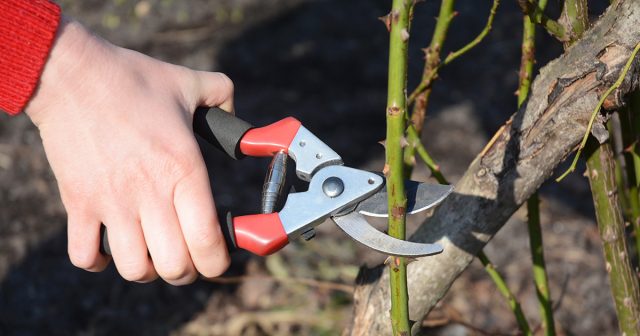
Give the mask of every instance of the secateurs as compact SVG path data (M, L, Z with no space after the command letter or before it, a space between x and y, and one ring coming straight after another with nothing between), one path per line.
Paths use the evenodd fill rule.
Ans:
M389 255L419 257L443 252L440 244L423 244L396 239L381 232L370 226L364 216L387 217L387 198L384 178L381 174L352 168L344 166L341 157L294 118L289 117L260 128L254 128L246 122L218 108L199 108L194 117L194 131L205 140L221 149L234 159L239 159L245 156L262 157L274 157L263 188L262 213L233 217L228 214L225 234L229 248L241 248L263 257L281 249L291 241L300 237L309 240L315 235L314 228L330 217L348 236L370 248ZM426 210L436 205L452 192L452 186L407 181L405 185L407 193L407 213L411 214ZM276 200L281 193L288 156L295 161L295 171L298 178L310 183L307 191L288 194L284 205L279 212L274 212Z
M384 177L376 173L343 166L341 157L294 118L289 117L264 127L255 128L238 118L217 108L199 110L194 125L194 131L206 140L220 147L233 158L245 156L274 156L263 190L263 213L229 218L227 223L233 245L260 255L268 255L281 249L290 241L301 236L307 240L314 236L314 228L330 217L347 235L370 248L390 255L407 256L424 256L438 253L443 250L439 244L422 244L395 239L370 226L363 215L382 217L387 216L387 201ZM426 184L409 181L406 185L408 193L408 213L414 213L431 208L444 199L452 190L452 186ZM294 160L297 177L310 183L307 191L288 194L285 204L279 212L272 212L274 201L281 190L287 155Z

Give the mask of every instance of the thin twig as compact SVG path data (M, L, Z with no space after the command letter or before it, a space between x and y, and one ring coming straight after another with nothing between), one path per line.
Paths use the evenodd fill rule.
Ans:
M516 321L521 331L525 335L532 335L531 330L519 303L509 289L505 281L484 253L481 251L477 256L483 265L485 269L496 285L496 286L499 291L507 300L509 306L516 318Z
M407 130L407 138L410 146L413 146L419 156L430 170L434 178L441 184L450 184L443 175L438 164L435 161L429 154L418 136L418 134L413 125L410 125Z
M425 50L425 63L421 81L422 83L426 80L431 81L437 74L441 59L440 55L450 26L453 19L457 14L454 10L455 0L441 0L441 3L433 34L429 45ZM412 141L404 149L403 158L405 165L405 177L409 178L415 165L415 154L416 148L412 143L420 142L419 138L424 124L432 88L428 87L419 94L416 98L412 108L411 119L409 125L415 129L418 135L416 141Z
M544 333L549 336L555 335L555 327L547 273L544 257L544 253L541 224L540 223L540 213L538 193L536 191L527 201L527 209L528 215L527 222L530 244L530 250L533 266L533 277L537 295ZM520 108L528 96L533 78L533 72L535 61L535 44L536 28L535 24L530 16L526 15L523 18L523 36L521 48L521 61L519 75L519 86L517 92L518 96L517 99L518 108ZM537 4L537 8L541 11L545 9L547 0L542 0ZM526 334L525 330L521 331Z
M494 0L486 23L483 29L476 37L476 38L458 50L449 54L445 59L443 63L444 65L448 64L479 44L488 34L492 28L492 26L497 10L500 0Z
M508 333L489 330L484 329L480 327L473 325L472 323L465 320L460 312L454 307L450 305L444 304L442 309L444 316L438 320L436 320L425 318L422 323L422 327L437 327L446 325L452 323L458 324L463 326L473 331L482 335L501 336L516 336L521 334Z
M552 303L548 281L548 277L545 264L541 225L540 224L540 219L539 200L538 193L534 193L529 199L527 203L528 217L528 226L531 254L533 266L533 276L542 319L542 324L545 335L556 335L555 328Z
M432 82L437 76L439 69L455 60L476 46L485 38L492 28L492 25L500 0L494 0L490 12L486 25L476 38L458 50L449 54L445 59L445 60L438 65L436 70L429 77L425 77L417 87L413 90L408 99L408 104L413 103L418 95L421 93L427 88L431 86Z
M553 36L557 39L562 42L568 41L564 27L554 20L545 15L543 9L537 1L533 0L522 0L524 1L519 1L521 8L525 15L528 15L532 21L537 24L542 26L549 34Z
M339 291L351 294L354 290L353 286L346 284L334 282L317 280L308 278L299 278L291 277L285 278L266 275L247 275L245 276L230 276L207 279L207 281L222 284L236 284L251 280L273 281L283 283L295 283L317 288L327 290L332 290Z
M621 85L633 62L637 54L640 49L640 42L635 47L616 82L602 95L598 103L595 107L592 113L591 117L587 126L587 129L580 144L571 166L559 177L555 181L559 182L563 179L569 174L575 170L577 163L581 153L585 146L589 135L591 131L593 124L606 98L615 90Z

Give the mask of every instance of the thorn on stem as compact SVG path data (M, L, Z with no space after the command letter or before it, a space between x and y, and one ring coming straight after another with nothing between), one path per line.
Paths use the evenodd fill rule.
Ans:
M410 35L407 29L405 28L403 28L401 32L401 38L403 42L406 42L409 38Z
M401 113L401 109L398 107L396 106L392 106L387 109L387 114L390 116L396 116Z
M396 218L400 218L405 215L406 211L405 212L405 207L399 206L393 206L391 210L391 213L392 217Z
M388 14L383 16L382 16L378 18L378 20L382 21L384 24L388 32L390 32L390 25L391 23L390 14Z
M382 172L385 177L388 177L390 169L390 166L387 164L385 164L383 168Z
M400 142L401 148L404 148L408 146L409 144L409 142L408 142L406 137L402 136L400 139Z

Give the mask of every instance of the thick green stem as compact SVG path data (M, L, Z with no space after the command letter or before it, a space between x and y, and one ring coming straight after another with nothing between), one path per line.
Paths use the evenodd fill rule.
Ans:
M389 217L388 234L399 239L405 239L406 231L405 213L407 200L404 188L403 144L405 125L406 101L407 53L408 46L410 14L412 10L413 0L393 0L391 12L388 17L390 33L388 80L388 92L386 112L387 125L385 173L387 181ZM410 331L408 308L407 279L406 272L406 258L392 257L390 262L391 310L392 327L395 335L408 335Z
M486 255L481 251L477 256L483 265L485 269L496 285L496 286L499 291L507 300L509 306L514 313L517 323L522 334L527 336L532 335L532 332L519 303L509 289L506 283L500 274L495 268L495 266L491 263Z
M615 160L610 145L606 143L601 145L594 144L594 150L587 160L587 174L592 192L599 231L601 236L608 274L621 332L625 335L640 335L640 295L637 277L629 261L624 232L625 227L615 181Z
M640 168L637 161L638 154L636 145L640 131L637 127L637 119L639 119L637 113L640 113L639 106L635 106L633 97L640 94L635 91L631 96L630 101L628 106L618 110L620 122L622 138L623 156L625 166L624 177L618 185L622 187L623 193L620 197L625 196L626 202L621 202L628 208L627 214L629 222L632 223L636 246L636 252L640 255L640 201L638 185L638 180L636 174Z
M544 259L542 233L539 212L539 198L536 191L527 201L528 219L528 226L530 242L530 247L533 264L533 269L534 281L538 298L543 330L545 335L555 335L555 329L552 304L549 290L547 273ZM527 98L530 90L533 77L533 72L535 61L535 38L536 28L533 20L537 17L524 15L523 20L523 38L521 48L521 61L519 75L518 99L517 100L519 108ZM537 10L540 14L545 9L547 0L544 0L537 3Z
M565 0L560 20L563 25L568 36L565 42L565 47L569 46L579 39L587 29L589 24L588 13L588 6L586 0Z

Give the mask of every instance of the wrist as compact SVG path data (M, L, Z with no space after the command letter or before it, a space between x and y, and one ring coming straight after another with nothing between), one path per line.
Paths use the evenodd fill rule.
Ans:
M77 96L82 88L85 77L93 59L101 53L106 52L109 47L108 43L93 35L79 23L63 17L48 59L43 69L37 89L29 102L23 110L37 126L41 123L51 114L64 110L64 105L74 102L72 97ZM59 108L63 103L63 109Z

